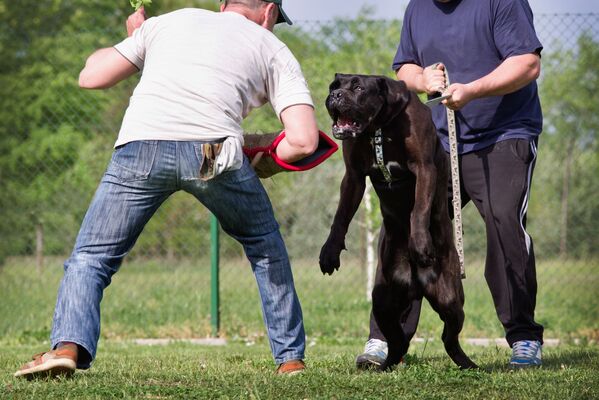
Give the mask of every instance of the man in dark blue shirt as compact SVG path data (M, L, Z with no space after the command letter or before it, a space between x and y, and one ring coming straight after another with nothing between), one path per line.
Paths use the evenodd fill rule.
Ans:
M460 167L462 206L472 199L486 225L487 249L485 276L492 295L498 317L505 329L507 341L512 348L511 367L541 366L541 347L543 339L543 327L534 321L537 286L532 239L525 230L532 175L536 159L536 144L542 129L542 115L536 82L540 69L540 55L542 48L534 29L532 12L526 0L412 0L406 9L400 42L393 65L399 79L405 81L410 90L431 95L441 92L451 96L442 103L455 111ZM369 340L364 353L355 360L359 368L379 363L387 356L385 339L371 315ZM438 104L432 111L438 134L445 148L449 152L446 108ZM420 311L420 302L414 302L409 313L403 316L401 322L407 336L411 338L415 333ZM445 69L452 83L447 87Z

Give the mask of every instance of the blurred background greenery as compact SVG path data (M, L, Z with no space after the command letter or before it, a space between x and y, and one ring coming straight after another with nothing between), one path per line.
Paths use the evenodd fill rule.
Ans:
M0 1L0 196L0 287L4 296L10 286L21 292L37 286L44 275L59 276L62 260L68 256L87 206L109 160L123 114L138 78L130 79L107 91L84 91L77 86L78 73L94 49L113 45L126 37L124 20L133 11L128 1L38 0ZM599 277L598 239L599 203L599 159L598 154L599 104L596 97L599 90L599 14L536 15L536 27L544 33L543 73L539 82L545 122L528 213L528 225L539 261L540 298L539 317L556 336L599 338L599 301L596 296ZM320 276L317 260L320 247L326 238L338 200L338 188L344 169L340 152L322 166L306 173L279 175L264 182L268 190L295 266L303 297L333 298L342 286L345 301L357 306L359 319L347 335L365 334L367 325L367 230L376 235L380 223L375 196L371 199L374 212L358 211L351 228L341 271L332 278ZM401 20L371 20L366 7L357 19L314 22L297 21L292 27L278 27L274 32L287 43L300 62L314 97L320 128L329 132L331 123L323 104L335 72L393 75L390 66L400 36ZM145 230L124 266L161 265L167 273L160 279L168 285L178 266L187 266L185 280L207 295L209 277L204 271L209 259L209 220L207 211L186 194L176 194L164 204ZM464 222L467 280L466 298L481 299L471 304L472 310L486 310L486 318L467 328L474 335L499 335L482 269L486 247L484 226L472 204L465 208ZM235 286L236 264L247 268L247 275L252 277L239 245L230 239L222 239L223 279L235 287L235 293L256 293L254 282ZM254 314L242 311L231 292L224 289L223 308L228 332L242 335L261 327L247 322L245 316L259 313L258 301L252 302ZM281 125L268 105L250 115L243 125L248 132L278 131ZM147 12L150 17L178 8L191 6L218 10L218 1L155 0ZM171 310L173 321L180 312L201 326L208 309L197 314L200 302L191 290L181 309ZM126 292L133 282L143 288L154 284L141 273L130 275L127 286L116 276L113 290ZM10 322L11 305L2 309L2 319ZM0 325L0 338L13 331L6 325ZM323 311L322 318L330 318L335 310ZM579 310L570 320L565 310ZM13 280L15 270L27 271ZM205 333L189 328L188 335ZM31 327L23 326L20 332L29 332Z

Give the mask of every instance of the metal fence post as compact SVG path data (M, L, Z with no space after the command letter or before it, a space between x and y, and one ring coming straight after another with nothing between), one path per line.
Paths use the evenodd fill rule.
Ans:
M217 218L211 213L211 283L211 319L212 333L214 337L218 337L220 328L220 297L219 288L220 290L219 281L219 251L220 247L219 236L219 224Z

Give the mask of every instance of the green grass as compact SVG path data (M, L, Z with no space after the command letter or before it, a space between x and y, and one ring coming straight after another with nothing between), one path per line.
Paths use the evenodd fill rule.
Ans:
M464 347L482 368L478 371L459 371L436 344L416 344L411 347L406 367L401 367L389 373L359 372L354 367L353 360L363 343L356 341L346 345L315 344L307 350L307 372L290 378L274 376L274 367L266 344L248 346L242 343L235 343L222 347L206 347L179 343L163 347L143 347L113 341L102 345L96 362L90 370L76 373L73 378L60 381L25 381L12 378L12 374L28 354L39 349L29 346L7 347L0 354L0 399L54 398L58 399L127 398L158 399L170 398L189 399L441 399L595 399L599 397L599 347L564 347L545 349L545 365L540 369L521 371L510 371L506 366L508 349Z
M61 260L49 260L42 274L38 275L30 260L11 260L0 269L0 398L141 398L346 399L400 398L405 399L599 399L599 348L596 344L599 330L599 301L596 296L599 272L599 263L586 261L540 262L537 318L546 326L546 337L559 338L565 344L544 349L544 367L538 370L512 372L506 368L510 350L504 348L463 346L467 353L483 368L479 371L459 371L445 354L439 339L442 326L437 316L427 305L424 310L417 335L432 340L411 345L407 367L388 373L359 373L353 366L354 358L361 350L367 334L370 303L366 301L365 273L359 262L346 253L343 268L331 277L323 277L315 263L294 261L294 274L304 313L308 341L307 358L309 370L301 376L283 378L274 376L274 366L264 333L256 286L247 262L238 260L224 260L221 267L222 334L230 343L223 347L205 347L179 343L163 347L143 347L132 344L132 338L187 338L208 336L211 330L210 321L209 263L204 259L192 262L138 261L126 263L106 291L102 307L102 332L97 360L91 370L77 373L73 379L55 382L28 382L11 378L14 371L33 353L47 349L56 292L62 273ZM466 300L466 319L462 337L503 337L482 272L482 263L469 262L465 284ZM578 339L583 345L573 346L570 339Z
M179 338L202 337L211 335L210 316L210 283L209 262L205 260L179 262L154 260L145 262L137 261L125 263L107 290L102 305L102 339L113 339L165 337ZM317 338L364 338L367 334L370 303L366 300L365 273L358 262L345 253L344 266L332 276L323 276L315 262L297 261L293 263L297 289L303 308L307 334ZM536 317L546 328L545 337L564 340L577 339L586 341L599 339L599 301L595 292L599 286L599 261L538 262L539 290ZM61 260L50 260L40 277L28 260L17 259L0 268L0 341L20 344L33 343L48 338L57 290L62 274ZM221 335L230 338L243 337L252 340L265 336L256 285L249 265L243 260L227 259L221 263ZM468 278L464 282L466 298L463 337L503 337L503 330L495 314L490 294L484 280L481 262L470 262L467 271ZM436 313L425 304L417 335L426 338L440 338L442 325Z

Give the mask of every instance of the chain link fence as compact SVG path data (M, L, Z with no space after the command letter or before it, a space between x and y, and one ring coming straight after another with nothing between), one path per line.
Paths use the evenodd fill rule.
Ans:
M47 35L28 37L4 29L0 35L4 60L0 65L0 179L2 187L0 218L0 286L2 293L0 338L45 339L50 328L53 305L64 259L69 255L86 208L110 158L122 116L136 82L133 78L107 91L84 91L77 87L77 76L86 58L95 48L112 45L124 37L121 26L111 29L57 30ZM537 319L546 326L548 338L595 340L599 337L599 249L597 225L599 214L599 160L597 148L599 72L599 14L579 15L536 15L536 26L545 47L540 85L545 121L528 214L528 230L535 244L539 285ZM210 219L207 210L185 193L176 193L157 211L108 289L103 304L103 338L162 337L184 338L210 335ZM374 198L372 213L360 208L348 234L341 270L331 277L320 274L317 255L326 238L337 205L339 188L344 169L340 154L310 172L280 175L265 181L291 257L299 296L302 302L308 336L315 340L342 340L346 338L366 338L370 305L368 298L368 242L375 242L380 222ZM335 72L393 75L389 68L400 36L401 21L374 21L361 18L349 21L302 22L276 31L299 59L314 96L321 130L331 130L323 101ZM221 336L253 341L264 336L256 286L240 245L226 236L221 236ZM503 337L484 278L485 228L473 205L468 205L464 211L466 270L466 337ZM257 132L281 129L269 106L253 113L245 123L246 131ZM440 335L441 323L430 310L424 310L418 335Z

